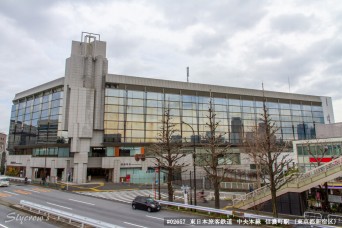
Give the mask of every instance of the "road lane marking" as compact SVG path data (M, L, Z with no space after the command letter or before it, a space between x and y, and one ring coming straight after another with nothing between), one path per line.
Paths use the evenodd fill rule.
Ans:
M1 227L6 228L10 228L1 224L0 225Z
M33 188L33 190L40 192L49 192L52 190L48 189L38 188Z
M134 226L144 228L148 228L146 227L142 226L131 223L125 222L123 222L123 223Z
M0 193L0 197L6 197L10 196L10 194L4 193Z
M14 192L21 194L28 195L26 194L31 194L31 193L26 191L20 190L14 190Z
M40 192L29 189L24 189L24 190L37 193L41 193Z
M160 220L164 220L164 218L155 217L147 215L145 216L148 217Z
M63 208L67 209L72 210L72 208L67 207L55 204L48 202L45 203L52 205Z
M4 191L4 192L14 195L20 195L12 192Z
M95 206L95 204L90 203L77 200L73 199L69 199L69 200L77 202L91 205Z

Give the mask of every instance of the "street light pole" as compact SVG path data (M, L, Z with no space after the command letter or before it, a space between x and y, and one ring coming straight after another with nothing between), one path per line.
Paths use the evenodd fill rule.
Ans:
M193 155L192 153L193 159L193 167L194 179L193 177L194 183L194 205L197 205L196 192L196 162L195 164L196 156L196 141L195 132L192 126L189 124L183 121L181 122L183 123L190 127L193 133L194 138L193 145Z

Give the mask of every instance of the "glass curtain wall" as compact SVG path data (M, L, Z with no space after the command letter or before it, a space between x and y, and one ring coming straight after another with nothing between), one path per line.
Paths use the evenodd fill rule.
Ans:
M62 137L64 135L60 130L61 119L63 100L63 87L57 88L42 92L38 94L14 101L12 106L10 126L8 146L11 153L13 152L13 146L18 145L52 144L57 142L58 137Z
M160 93L145 91L138 91L110 88L106 88L105 109L105 142L149 143L157 141L156 137L162 126L161 124L165 108L169 108L173 121L176 125L176 129L179 130L179 137L188 142L195 140L198 141L203 140L204 136L209 133L206 126L210 97L187 95L178 94ZM238 98L231 98L228 93L225 98L216 97L213 95L212 101L215 114L215 121L219 123L218 132L224 134L223 141L235 144L239 144L243 138L253 131L253 129L261 123L260 118L263 111L263 104L262 100ZM310 139L315 137L315 123L323 123L323 110L321 106L308 105L302 105L299 101L267 101L266 104L271 118L276 124L279 130L276 136L278 140ZM183 121L188 124L182 124ZM193 130L188 126L189 124Z

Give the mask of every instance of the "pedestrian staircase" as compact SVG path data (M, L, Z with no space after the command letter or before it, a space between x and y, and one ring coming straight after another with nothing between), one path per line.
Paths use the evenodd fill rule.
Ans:
M316 186L321 185L326 182L330 181L338 177L342 176L342 156L330 162L309 171L305 173L300 174L292 180L288 181L285 176L283 182L278 184L280 185L284 184L277 192L277 196L279 196L289 192L303 192L307 190ZM235 195L233 198L233 207L241 209L247 209L267 201L271 199L271 193L270 189L268 185L267 185L249 193L240 195Z

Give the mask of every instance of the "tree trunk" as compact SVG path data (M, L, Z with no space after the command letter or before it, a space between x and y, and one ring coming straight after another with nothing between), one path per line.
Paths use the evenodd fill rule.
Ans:
M220 187L219 185L219 181L216 179L219 177L215 177L214 182L214 191L215 203L215 207L216 209L220 209L220 205L219 190L220 190L219 187Z
M325 191L324 190L325 194L325 196L324 196L325 198L324 202L325 206L325 210L328 212L330 212L330 207L328 197L329 191L327 182L324 183Z
M172 169L169 169L168 172L168 179L167 183L168 187L168 200L171 202L173 202L173 188L172 183L173 177L173 173Z
M261 167L260 169L260 164L257 164L256 167L257 181L257 188L261 188L261 182L260 171Z
M278 218L277 203L276 194L277 190L276 192L276 187L274 181L274 176L272 172L270 175L270 185L271 185L270 187L272 199L272 207L273 217Z

